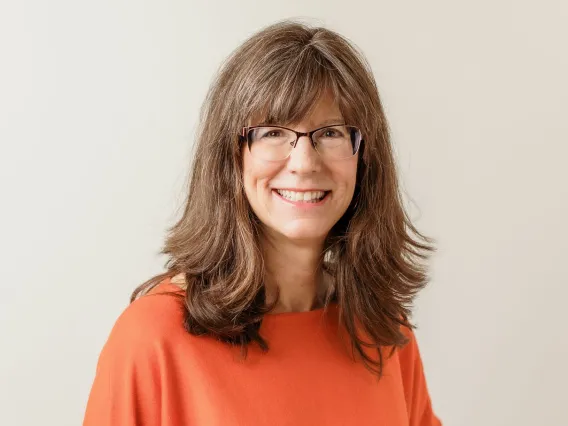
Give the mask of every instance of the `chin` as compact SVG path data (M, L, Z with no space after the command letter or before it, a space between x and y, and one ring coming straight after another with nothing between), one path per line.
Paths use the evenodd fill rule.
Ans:
M282 227L282 226L272 228L280 234L292 240L321 240L325 238L329 232L329 229L325 228L320 225L302 224L290 224L287 226Z

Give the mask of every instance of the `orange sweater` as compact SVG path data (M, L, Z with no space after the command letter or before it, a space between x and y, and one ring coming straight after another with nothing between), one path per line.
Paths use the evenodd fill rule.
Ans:
M224 426L290 425L329 426L339 425L432 426L441 424L433 412L426 384L419 352L413 333L409 331L410 343L385 362L384 377L379 381L359 362L354 361L348 348L338 336L337 307L333 305L325 316L322 309L306 312L270 314L263 319L260 332L271 348L263 354L256 344L250 345L247 359L239 358L239 349L206 336L192 336L182 326L183 314L181 302L171 295L147 295L132 303L118 319L101 353L86 410L83 426ZM165 279L152 293L179 290L174 284Z

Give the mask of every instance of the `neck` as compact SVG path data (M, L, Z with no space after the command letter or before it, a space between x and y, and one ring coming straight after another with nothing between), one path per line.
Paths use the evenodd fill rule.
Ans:
M261 243L266 269L265 283L266 297L268 303L272 303L277 297L276 291L279 290L278 302L271 313L308 311L321 307L327 290L329 286L329 280L322 268L322 259L323 241L295 241L279 236L271 236L264 234Z

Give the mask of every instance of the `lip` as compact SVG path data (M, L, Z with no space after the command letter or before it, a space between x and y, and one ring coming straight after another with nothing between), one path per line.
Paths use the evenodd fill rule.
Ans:
M322 191L327 192L331 191L329 189L317 188L302 189L300 188L287 188L280 187L276 188L272 188L272 190L284 190L298 192L309 192Z
M297 208L304 209L310 209L319 207L325 204L329 198L331 191L327 190L318 190L318 189L302 191L298 191L296 192L319 191L325 191L326 193L323 199L315 203L314 202L294 201L287 199L283 197L278 193L276 189L272 189L272 193L280 200L286 203ZM277 188L283 190L283 188ZM288 190L293 190L291 189L285 189Z

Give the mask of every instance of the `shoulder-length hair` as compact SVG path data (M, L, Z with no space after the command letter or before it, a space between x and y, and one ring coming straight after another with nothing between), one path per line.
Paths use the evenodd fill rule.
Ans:
M352 349L361 356L366 367L381 378L383 367L382 347L391 346L392 352L409 341L400 326L415 328L409 321L414 296L428 281L426 268L422 263L434 249L434 240L421 234L413 225L403 206L387 122L372 71L363 54L344 37L330 30L292 21L284 21L266 27L252 36L233 52L221 66L209 90L202 107L187 197L182 217L169 231L161 253L168 255L167 271L145 282L134 291L131 301L146 293L164 279L182 273L185 278L185 329L195 335L210 335L230 344L239 344L246 357L248 343L255 342L266 352L269 344L259 333L262 317L272 306L267 306L263 282L265 267L259 244L261 224L251 209L244 191L242 176L242 153L238 133L254 117L261 115L268 123L295 123L308 115L324 92L331 91L346 122L360 128L364 139L359 155L356 189L350 206L328 235L322 255L322 265L333 278L333 291L325 303L336 302L340 310L339 320L350 336ZM369 356L364 347L378 350L378 358ZM362 331L370 341L365 341L357 331Z

